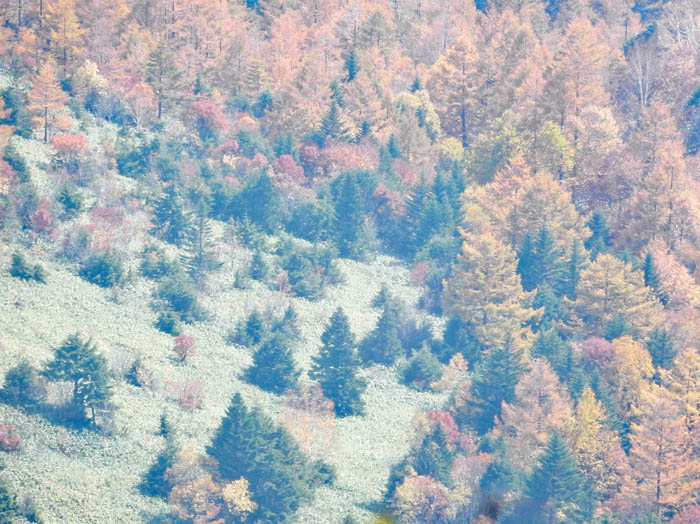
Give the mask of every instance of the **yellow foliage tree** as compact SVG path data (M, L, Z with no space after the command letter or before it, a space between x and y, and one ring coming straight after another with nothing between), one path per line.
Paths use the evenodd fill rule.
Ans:
M600 254L588 268L582 271L577 289L577 299L574 305L577 313L584 323L587 334L594 336L602 336L605 326L617 314L624 319L626 331L633 335L643 337L662 319L662 305L651 295L649 288L645 287L642 272L633 269L631 265L609 254Z
M611 367L608 371L610 380L613 385L615 395L622 413L628 414L631 406L639 404L640 392L655 372L650 354L640 343L629 336L623 336L613 341L613 357Z
M65 69L71 60L76 56L81 49L81 38L87 32L81 26L77 17L75 7L75 0L53 0L47 3L45 17L45 22L48 33L48 38L56 53L56 56L60 61Z
M630 473L624 479L623 492L635 502L636 507L653 509L659 517L667 512L675 512L694 501L694 494L700 483L697 477L700 468L697 460L693 460L684 444L687 440L687 430L684 419L670 392L654 383L642 390L641 401L636 413L639 422L631 425Z
M586 387L579 398L575 413L567 432L567 439L572 453L581 469L591 481L595 490L603 497L607 499L619 491L622 474L626 472L627 466L626 457L621 447L620 439L617 433L607 427L605 409L602 403L596 399L591 387Z
M536 464L538 455L543 451L552 432L556 430L563 430L569 425L572 414L571 400L568 393L547 361L543 359L536 359L533 364L530 371L522 377L515 389L516 400L512 404L503 402L501 421L496 426L497 432L502 435L506 444L510 461L517 468L528 471Z
M48 142L49 130L51 123L55 120L56 114L64 108L67 100L67 95L61 89L55 74L53 63L47 60L41 67L37 76L35 77L32 88L28 94L28 110L34 114L34 121L40 123L43 128L43 139L45 143Z
M529 330L525 327L526 323L539 315L530 306L534 294L523 291L516 269L516 258L513 250L504 245L489 233L477 235L462 231L463 242L462 251L453 270L452 276L445 282L442 298L445 311L449 315L456 314L465 322L471 324L478 339L489 348L504 343L507 335L511 334L515 343L523 340Z

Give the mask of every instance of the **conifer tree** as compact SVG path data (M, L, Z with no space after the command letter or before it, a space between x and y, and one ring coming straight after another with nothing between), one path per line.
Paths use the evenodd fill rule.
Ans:
M184 260L184 265L194 282L201 286L206 274L221 267L222 263L218 261L213 251L212 231L208 218L208 207L203 197L200 198L194 223L186 240L185 248L186 254Z
M657 327L650 333L648 341L646 343L646 347L652 358L653 365L657 368L671 369L677 351L674 347L672 338L667 329Z
M3 387L0 393L5 401L12 404L20 406L26 405L33 400L32 390L35 385L37 377L36 371L26 360L22 360L19 364L9 369L6 374Z
M698 466L697 460L690 456L687 444L689 437L684 417L680 412L669 391L657 384L652 384L642 391L638 414L638 423L632 423L631 428L630 475L624 478L623 491L638 507L647 507L660 517L689 503L694 499L694 492L700 485L696 474Z
M595 212L586 225L592 232L591 236L585 241L584 245L590 252L591 260L596 260L599 253L608 253L610 250L612 245L610 237L609 227L605 218L600 212Z
M523 291L516 269L515 253L489 233L479 234L463 233L462 252L452 270L452 275L445 283L442 295L443 308L448 315L458 314L462 320L472 325L476 336L487 348L494 347L504 342L506 334L510 333L515 340L521 339L525 332L525 323L536 319L537 313L528 307L528 301L532 300L533 292L527 293Z
M169 47L168 41L160 40L147 59L146 68L146 80L152 88L157 100L157 117L160 121L164 112L172 107L177 100L178 92L183 88L183 75L178 67L173 54Z
M450 468L455 455L454 451L450 449L443 429L441 424L437 423L434 430L426 434L423 439L420 446L416 451L412 463L415 470L418 475L426 475L430 476L449 487L452 483L450 476Z
M555 432L550 438L538 464L526 484L525 493L526 497L516 508L510 518L505 522L528 524L546 524L583 523L592 515L591 504L585 492L586 485L584 479L561 436Z
M166 474L167 470L174 465L177 453L177 449L173 440L168 438L165 447L159 454L155 461L145 474L142 480L138 486L140 493L146 496L157 497L167 500L169 494L173 485Z
M152 232L157 234L160 238L169 243L180 246L191 233L191 222L190 215L184 209L184 202L173 185L165 187L163 196L156 203L153 211L154 219L154 227Z
M554 240L549 229L545 226L540 229L533 246L535 255L538 286L541 283L546 283L552 290L556 290L562 274L562 268L559 251L555 247Z
M345 60L345 68L347 72L347 76L346 81L351 83L355 78L359 70L357 61L357 57L354 47L347 56Z
M456 353L461 353L469 365L470 369L474 369L481 359L483 350L483 346L476 337L471 326L460 319L459 316L454 315L448 319L444 329L442 344L438 352L438 358L443 364L447 364Z
M599 497L609 498L619 490L621 478L627 467L627 461L621 446L619 435L609 427L606 411L602 402L598 400L590 387L586 387L579 398L574 417L571 421L567 436L572 452L580 468L591 482L593 488Z
M403 347L399 338L398 329L399 325L398 312L391 303L387 303L384 307L383 311L374 330L367 335L361 342L359 350L360 357L365 365L376 363L384 365L393 365L396 360L403 352Z
M516 267L516 271L520 276L522 286L525 291L531 291L537 287L538 280L538 276L535 269L536 265L535 255L532 235L528 232L523 238L520 248L517 253L518 257L518 263Z
M486 433L493 427L496 417L500 417L503 402L512 402L515 398L515 389L522 375L528 369L523 362L523 350L515 347L511 338L507 336L505 342L489 351L477 369L471 387L472 401L467 404L468 410L464 413L459 413L460 422L469 424L480 434Z
M581 272L585 267L585 256L581 248L579 240L574 240L568 260L562 273L559 287L563 296L565 296L570 300L575 300L578 285L580 278Z
M328 112L323 118L321 122L321 132L324 138L332 138L343 141L348 141L352 138L350 130L344 120L336 101L332 102Z
M270 419L257 409L248 409L239 393L236 393L221 422L211 443L207 448L207 453L216 460L218 473L222 480L228 482L244 478L249 482L251 497L258 507L250 516L251 521L278 523L289 517L310 494L310 473L308 462L295 442L283 428L276 428Z
M320 383L324 396L333 401L336 414L341 417L351 415L360 415L363 411L363 404L361 395L366 386L366 381L357 375L360 362L356 352L354 336L351 332L347 316L340 307L333 314L321 338L323 344L318 355L313 358L313 364L309 376Z
M648 252L645 257L642 269L644 277L644 282L646 286L652 289L662 304L666 305L668 302L668 296L661 286L660 278L651 252Z
M253 363L245 372L245 378L248 382L273 393L281 394L288 388L296 389L300 373L296 367L291 350L288 346L288 341L279 335L273 335L264 342L256 351L253 356Z
M363 207L357 177L351 174L345 174L340 185L339 193L335 202L334 238L341 257L355 258L362 254L362 247L361 242L363 218Z
M83 418L85 408L90 408L92 417L92 424L96 422L96 408L105 408L111 395L111 386L109 382L111 375L105 358L97 353L96 347L90 340L84 341L78 333L68 336L63 343L55 350L53 360L49 362L43 373L49 380L65 381L73 383L73 403L79 411L78 415Z
M68 98L59 85L52 62L47 59L43 64L34 80L32 88L27 95L29 104L27 108L30 112L36 115L34 120L41 123L43 130L43 139L45 143L48 142L49 134L49 128L53 120L56 112L64 109L64 105Z

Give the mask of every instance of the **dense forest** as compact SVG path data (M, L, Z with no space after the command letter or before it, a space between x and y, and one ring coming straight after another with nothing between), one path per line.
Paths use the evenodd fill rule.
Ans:
M698 524L700 514L700 0L0 0L0 523L266 524L286 522L344 524Z

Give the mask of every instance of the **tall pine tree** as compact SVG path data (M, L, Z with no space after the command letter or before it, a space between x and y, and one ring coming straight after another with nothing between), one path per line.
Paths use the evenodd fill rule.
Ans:
M338 416L359 415L363 413L363 403L360 397L366 386L366 381L356 375L360 364L355 347L355 340L350 328L347 317L340 307L333 314L321 338L323 344L317 357L313 358L313 365L308 375L313 379L318 380L325 396L333 401L335 411Z
M249 482L251 498L258 506L250 516L250 522L264 522L277 523L285 520L305 501L309 498L311 490L311 477L307 459L289 434L282 428L275 427L270 419L257 409L249 409L244 403L240 394L236 393L211 443L207 448L207 453L216 460L218 473L223 481L228 482L244 478Z

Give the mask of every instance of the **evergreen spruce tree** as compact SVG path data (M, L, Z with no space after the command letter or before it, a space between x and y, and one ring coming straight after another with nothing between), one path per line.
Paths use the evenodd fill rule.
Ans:
M555 432L550 438L537 466L528 480L525 489L525 498L516 508L508 522L527 524L560 524L569 523L573 524L586 522L592 515L591 502L586 494L587 489L584 476L577 468L575 460L571 455L564 440Z
M397 158L401 158L401 151L398 139L394 133L392 133L387 143L387 150L390 156L395 159Z
M593 234L585 241L584 245L590 252L591 260L595 260L600 253L608 253L610 250L612 245L610 237L609 227L603 215L599 212L595 212L590 220L586 224Z
M662 304L666 305L668 302L668 295L662 290L660 279L652 254L648 252L645 257L643 265L643 272L645 285L653 290L655 295L658 297Z
M559 287L563 296L565 296L570 300L576 300L576 291L582 270L585 266L585 258L578 240L574 240L568 260L562 273Z
M672 369L677 350L674 346L670 333L665 329L656 327L651 333L646 346L652 358L652 361L655 367L659 367L665 369Z
M91 410L92 423L95 423L96 408L105 408L111 395L111 387L110 383L111 375L105 358L98 354L95 346L90 340L84 341L78 333L68 336L55 351L53 360L49 362L43 373L49 380L54 380L71 382L73 386L73 402L78 412L78 417L84 418L86 407Z
M531 234L528 232L523 238L520 248L517 253L518 257L518 263L516 269L521 278L522 287L526 291L531 291L537 287L538 280L538 276L536 272L536 264L534 248Z
M433 431L425 435L420 446L415 453L412 465L418 475L428 475L449 487L453 485L450 474L450 470L455 454L449 447L441 424L437 423Z
M557 321L561 320L564 316L564 312L561 300L547 282L542 282L538 285L532 306L536 310L542 308L543 312L541 317L533 329L535 331L542 329L549 329Z
M146 64L146 81L150 84L157 99L157 118L161 120L163 112L171 108L177 100L178 93L183 87L183 73L179 70L174 56L170 48L170 43L162 39L149 55Z
M213 251L213 247L211 226L208 220L208 207L203 197L201 197L198 206L196 216L185 246L185 252L184 265L193 281L199 285L202 284L206 274L221 267L222 263L218 261Z
M357 61L357 57L354 47L347 56L345 60L345 68L347 72L347 76L346 81L351 83L355 78L359 69Z
M354 175L349 173L344 175L335 204L334 236L340 257L354 258L362 255L362 226L364 218L362 200L357 179Z
M3 387L0 393L4 401L17 406L26 406L34 399L33 392L37 377L36 371L26 360L22 360L19 364L9 369L6 374Z
M430 350L426 344L420 350L416 351L410 359L401 373L401 382L410 387L420 390L428 390L431 384L441 378L443 371L443 367L438 359Z
M273 335L262 344L253 355L253 363L245 372L245 378L248 382L273 393L281 394L288 388L296 389L300 373L295 365L291 349L287 346L288 342L279 335Z
M500 416L502 403L507 402L512 403L515 398L515 388L521 376L528 369L523 363L523 351L513 347L512 340L509 336L505 343L492 349L485 357L477 369L473 380L471 389L473 400L468 404L466 413L461 412L457 414L461 423L470 424L480 435L488 432L493 426L495 418Z
M240 216L245 219L246 216L263 231L270 234L274 233L280 224L281 218L280 212L281 206L281 199L279 190L275 185L273 180L268 174L263 172L253 177L249 180L241 191L234 199L234 204L236 208L241 210Z
M332 102L328 112L323 118L321 122L321 133L324 138L332 138L343 141L348 141L352 138L351 133L341 115L336 101Z
M144 475L143 479L138 486L139 492L145 496L158 497L167 500L169 494L173 487L173 485L168 479L166 475L167 470L174 465L177 452L177 448L173 440L168 437L165 448L159 454L155 461Z
M438 358L443 364L447 364L456 353L461 353L467 362L471 370L480 362L484 348L474 334L470 326L466 323L462 321L458 315L453 315L448 320L444 327L442 346L438 354Z
M390 304L386 304L374 330L367 335L362 341L359 349L360 357L365 365L376 363L384 365L393 365L396 360L403 352L403 347L399 338L398 331L399 326L398 311Z
M361 395L366 386L366 381L357 375L360 362L355 349L355 339L350 329L348 319L342 309L338 308L333 314L321 337L323 345L320 350L318 356L313 358L313 364L309 375L313 380L318 380L325 396L333 401L336 414L340 417L363 414L363 404Z
M154 227L151 232L157 235L163 240L179 247L189 235L191 222L190 215L184 209L184 202L173 185L169 185L164 191L164 195L156 202L153 212L153 217Z
M545 282L555 292L561 279L563 268L559 259L560 253L556 248L551 233L547 227L542 227L539 231L536 239L534 243L534 249L536 265L537 279L538 285Z
M223 481L228 482L244 478L250 483L251 499L257 504L257 508L250 517L251 522L265 522L276 523L284 521L304 501L309 498L311 480L308 462L294 441L284 429L275 427L270 419L257 409L247 409L239 393L236 393L211 443L206 452L217 461L217 471Z

